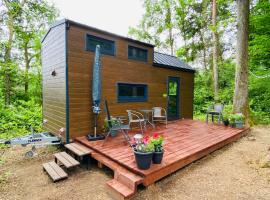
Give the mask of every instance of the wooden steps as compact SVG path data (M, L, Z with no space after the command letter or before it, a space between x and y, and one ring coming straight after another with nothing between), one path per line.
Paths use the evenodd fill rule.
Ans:
M55 162L58 163L58 161L66 167L67 169L80 165L80 163L71 156L65 152L61 152L54 154L55 158Z
M84 146L78 143L74 142L72 143L67 144L66 143L65 148L69 150L78 156L83 156L91 154L94 151L92 150L91 149Z
M97 161L102 163L102 164L115 171L119 166L118 164L105 156L102 155L102 154L95 152L94 152L91 154L92 158L96 159Z
M129 188L125 185L118 181L114 179L110 180L111 181L106 182L107 188L108 188L110 192L110 196L112 194L115 199L120 199L122 200L127 199L132 197L135 193L132 189Z
M53 182L54 182L64 179L68 177L67 173L58 165L55 162L51 161L52 162L45 163L43 164L43 168L49 175L53 180Z
M46 163L43 164L43 168L53 180L53 182L55 182L64 179L68 177L68 174L58 165L63 165L67 169L80 165L80 162L74 158L66 152L60 152L55 154L54 153L55 161L56 162L53 161ZM72 143L64 145L70 154L78 156L82 158L86 155L87 164L87 168L89 168L90 162L90 155L92 152L92 150L80 144L76 143Z
M111 181L106 182L107 187L115 199L128 199L132 197L136 194L137 190L137 185L143 182L143 177L140 176L135 174L130 171L127 170L123 167L117 163L99 153L95 152L94 152L90 155L99 162L111 169L114 170L114 179L110 180Z

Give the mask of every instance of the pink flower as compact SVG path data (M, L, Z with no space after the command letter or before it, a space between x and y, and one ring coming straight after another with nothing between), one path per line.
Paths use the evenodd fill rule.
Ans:
M148 143L150 138L148 137L150 136L146 136L142 138L144 139L143 140L144 144L147 144Z

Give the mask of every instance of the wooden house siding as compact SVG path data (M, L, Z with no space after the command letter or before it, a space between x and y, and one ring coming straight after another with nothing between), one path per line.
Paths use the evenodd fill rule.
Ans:
M156 67L153 66L153 47L143 45L117 37L93 31L93 30L71 24L68 31L68 77L69 109L70 137L73 138L87 134L93 130L92 98L91 95L92 71L94 52L86 51L85 44L86 34L90 34L96 36L115 41L115 56L102 55L101 59L102 67L102 101L101 105L102 111L98 123L101 130L105 116L104 105L104 99L108 100L111 115L126 115L126 109L137 109L150 108L157 106L167 107L167 98L162 95L167 93L167 81L169 76L180 78L180 118L193 118L193 97L194 73L187 72ZM118 103L117 98L117 83L139 83L148 85L148 100L145 102L138 102ZM128 59L128 45L134 46L148 50L147 62Z
M45 130L55 134L59 134L59 128L66 128L66 54L65 23L64 23L51 29L46 36L42 43L42 76L43 98L43 119L47 119L47 123L44 126ZM52 73L55 69L56 76L52 76Z

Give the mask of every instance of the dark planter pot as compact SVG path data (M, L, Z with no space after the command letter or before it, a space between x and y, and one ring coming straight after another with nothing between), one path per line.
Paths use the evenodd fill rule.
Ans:
M235 127L240 129L243 128L243 122L241 121L236 121L235 123Z
M118 132L119 131L114 130L112 131L111 132L111 136L113 137L117 136Z
M144 153L140 152L138 152L134 150L135 159L137 164L137 167L140 169L145 170L150 168L152 160L153 154L153 152Z
M160 152L154 152L153 155L153 161L152 159L153 163L154 164L160 164L162 162L164 151Z
M226 127L227 126L229 125L229 120L224 120L223 123Z

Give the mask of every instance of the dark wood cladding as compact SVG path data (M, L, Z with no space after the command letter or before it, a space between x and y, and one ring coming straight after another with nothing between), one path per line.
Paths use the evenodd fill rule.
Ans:
M135 43L113 36L94 32L93 30L77 26L71 24L68 33L68 85L69 91L70 137L73 138L87 134L93 130L93 117L91 109L92 103L91 96L92 70L94 53L85 50L85 42L86 34L89 34L115 41L115 56L103 55L101 59L102 65L102 112L99 118L99 127L102 128L105 116L104 107L104 99L108 100L110 111L112 115L126 115L126 109L136 109L151 108L155 106L161 106L166 108L167 104L167 99L162 95L167 93L167 81L169 76L180 77L180 118L193 118L193 95L194 73L155 67L153 65L153 47L147 46L142 46L141 44ZM148 85L148 102L117 103L117 82L126 83L139 83ZM128 45L130 45L146 49L148 50L148 62L132 60L128 59Z
M66 58L65 35L65 24L62 24L51 29L42 43L42 69L43 103L43 119L46 119L48 121L44 128L54 134L58 134L61 127L66 128ZM51 74L55 70L57 76L52 76Z

